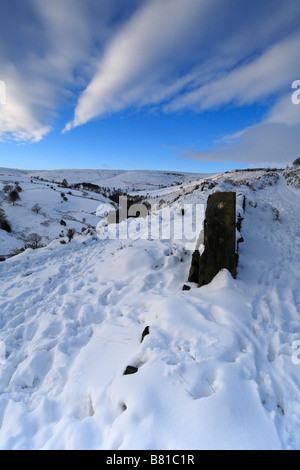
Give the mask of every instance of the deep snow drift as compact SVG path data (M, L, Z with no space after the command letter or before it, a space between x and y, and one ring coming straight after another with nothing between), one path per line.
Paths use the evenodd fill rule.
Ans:
M201 181L193 183L173 205L180 203L205 202L209 193L218 190L236 190L238 202L237 212L244 216L237 279L233 279L225 269L210 284L199 289L193 284L190 291L181 291L187 279L192 255L180 240L99 240L95 234L78 235L64 246L56 238L45 248L29 250L0 263L0 432L0 449L300 449L300 348L300 290L300 224L299 220L300 190L288 185L282 175L272 180L262 172L243 172L212 177L217 186L201 191ZM128 364L139 369L135 374L123 375ZM140 340L147 325L150 333Z

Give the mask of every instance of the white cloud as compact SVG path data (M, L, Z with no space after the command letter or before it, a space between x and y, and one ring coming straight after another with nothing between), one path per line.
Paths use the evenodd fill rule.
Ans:
M175 86L168 83L166 87L162 86L157 93L157 87L169 68L173 70L176 60L168 62L168 58L173 55L175 57L181 54L182 44L189 35L189 30L195 28L199 13L207 7L208 0L199 1L195 0L152 0L139 10L112 40L99 64L98 69L93 79L81 96L75 111L73 126L81 125L98 116L106 113L118 111L134 104L143 104L161 99L178 90L183 85ZM145 98L149 94L152 98Z
M299 71L299 53L300 35L298 34L282 41L271 47L265 51L257 58L248 63L241 65L226 73L224 71L221 76L200 87L200 88L184 94L169 104L166 109L174 111L185 109L204 110L223 106L232 103L240 106L251 104L281 91L291 86L292 81Z
M64 131L83 124L94 118L132 107L157 106L166 112L188 109L199 111L230 103L241 105L252 103L279 91L290 82L299 68L297 61L300 37L294 22L298 6L290 3L289 8L279 3L270 2L247 4L240 11L240 3L235 0L227 0L221 3L215 0L206 1L190 0L149 0L143 7L139 9L112 39L106 48L93 78L78 100L73 121L67 124ZM275 36L278 44L273 45ZM290 29L290 38L286 38Z
M105 2L96 3L92 0L53 0L49 2L42 0L30 0L26 3L21 0L12 0L5 6L6 22L2 26L1 35L3 39L0 49L0 79L6 82L7 90L7 104L0 107L0 137L2 141L10 140L38 142L50 132L59 108L72 100L79 87L85 86L94 72L95 60L93 56L95 49L95 42L103 42L111 33L107 25L116 9ZM114 4L120 8L119 1ZM0 20L2 14L0 5Z
M289 94L285 95L278 100L274 106L270 111L268 116L266 120L270 123L280 123L288 125L300 124L300 104L294 104L292 101L292 89Z
M206 151L200 151L185 149L181 151L180 158L203 161L227 162L225 161L253 164L261 166L271 164L282 166L292 162L299 155L300 141L300 125L290 125L274 122L264 122L247 128L231 136L224 137L223 142Z
M282 96L277 100L262 122L239 131L234 134L225 136L215 145L211 149L204 151L185 149L180 152L182 158L202 161L235 162L241 162L258 165L277 165L284 166L294 161L299 154L300 144L300 104L293 104L291 97L293 90L291 88L289 93Z
M43 119L39 115L36 108L31 107L34 100L39 110L42 104L37 96L43 96L43 90L38 90L38 84L34 87L27 87L27 83L22 80L14 68L10 66L10 70L5 73L6 81L6 97L5 104L0 107L0 137L2 141L9 140L38 142L44 138L51 130L50 125L43 123ZM34 89L34 96L31 95Z

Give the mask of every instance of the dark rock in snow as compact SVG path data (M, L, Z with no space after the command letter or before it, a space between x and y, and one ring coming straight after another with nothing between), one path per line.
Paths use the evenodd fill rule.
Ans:
M148 325L144 330L142 334L141 343L142 343L145 337L145 336L149 335L150 332L149 327Z
M127 366L125 371L124 371L123 375L128 375L136 373L138 370L138 368L133 366L129 366L131 365Z
M191 287L185 284L184 284L182 288L183 291L186 291L191 289Z
M188 281L198 283L199 274L200 254L198 249L196 249L193 254L192 257L191 267L190 269Z

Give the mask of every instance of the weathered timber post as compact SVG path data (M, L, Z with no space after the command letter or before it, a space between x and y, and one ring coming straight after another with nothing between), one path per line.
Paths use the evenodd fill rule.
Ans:
M234 278L236 277L236 192L218 192L209 196L207 203L206 214L204 225L204 243L205 249L201 257L198 249L193 253L192 262L189 275L189 282L197 282L200 287L211 282L218 272L224 268L228 269Z

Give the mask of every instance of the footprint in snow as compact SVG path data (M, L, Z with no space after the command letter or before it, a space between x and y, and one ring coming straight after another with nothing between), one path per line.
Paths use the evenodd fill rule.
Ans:
M109 302L108 297L112 290L111 286L110 288L106 289L98 298L98 301L101 305L106 306L110 303Z
M217 378L215 375L210 375L208 376L202 377L197 384L193 387L187 387L186 390L189 395L194 399L197 400L203 398L207 398L213 395L217 392L220 387L218 383Z
M74 408L73 409L73 413L72 413L76 420L82 421L87 418L92 417L95 413L92 400L90 395L86 395L88 396L81 396L77 398L79 399L74 400L73 404Z

